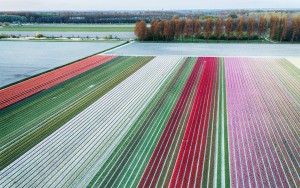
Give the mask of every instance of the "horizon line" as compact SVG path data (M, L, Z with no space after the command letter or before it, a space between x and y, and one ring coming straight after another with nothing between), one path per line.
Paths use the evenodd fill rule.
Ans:
M71 11L76 12L109 12L126 11L130 12L139 11L146 11L144 12L151 11L217 11L236 10L300 10L300 8L207 8L195 9L192 8L188 9L109 9L101 10L87 9L71 10L73 9L59 10L16 10L0 10L0 12L65 12Z

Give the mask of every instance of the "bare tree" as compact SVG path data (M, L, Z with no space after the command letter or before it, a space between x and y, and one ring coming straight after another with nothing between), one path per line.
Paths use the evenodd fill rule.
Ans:
M193 20L189 18L185 20L184 35L186 37L192 37L194 33L194 27Z
M174 38L174 32L173 27L171 21L167 20L165 20L163 21L164 25L163 35L166 41L173 40Z
M174 34L176 39L177 39L181 36L182 32L182 24L180 23L182 23L180 19L175 19L174 22L174 28L175 26L174 30Z
M215 34L218 39L220 39L223 34L223 19L219 17L216 21L215 28Z
M162 19L158 24L158 35L161 41L164 37L163 38L164 35L164 22Z
M244 19L241 15L241 17L239 17L239 19L237 27L237 38L240 39L243 37L244 29Z
M249 17L248 19L247 28L248 39L252 39L253 37L254 32L255 28L255 19L253 17Z
M194 34L196 38L199 38L201 35L201 23L199 19L195 19L194 22Z
M159 36L158 27L159 21L157 20L153 20L151 23L151 27L150 28L153 40L157 40Z
M138 23L137 21L134 32L138 39L138 40L143 41L147 38L147 26L145 22L146 21L139 21Z
M232 34L233 21L231 17L230 17L228 18L227 19L225 25L226 35L227 39L231 38Z
M276 36L278 25L279 20L278 16L274 15L272 15L270 19L270 39L274 40Z
M266 16L260 16L259 20L258 31L258 35L261 37L266 33L266 29L267 21L265 17Z
M298 36L300 32L300 16L296 16L298 17L293 17L292 20L292 36L291 41L294 42L296 40L298 40Z
M205 38L208 39L211 37L213 31L213 27L212 20L211 18L207 18L205 21Z
M185 19L181 19L180 22L180 26L181 26L180 30L181 34L181 39L183 40L184 33L184 29L186 24L186 20Z
M289 17L285 16L281 18L281 32L280 41L286 40L286 38L288 30L288 18Z

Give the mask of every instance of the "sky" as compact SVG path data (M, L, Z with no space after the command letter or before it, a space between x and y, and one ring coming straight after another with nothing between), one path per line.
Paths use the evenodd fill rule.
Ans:
M0 0L0 11L18 11L22 10L27 11L32 11L63 10L130 10L162 10L195 9L246 9L269 8L300 8L300 0Z

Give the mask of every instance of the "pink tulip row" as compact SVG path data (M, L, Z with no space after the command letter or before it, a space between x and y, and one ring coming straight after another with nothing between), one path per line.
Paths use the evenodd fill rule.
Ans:
M225 58L226 83L227 99L229 139L230 146L231 178L232 187L259 187L263 185L267 187L296 187L300 184L299 180L300 138L299 140L300 110L299 100L300 96L300 82L299 78L291 76L290 71L287 67L282 66L282 59L237 58Z

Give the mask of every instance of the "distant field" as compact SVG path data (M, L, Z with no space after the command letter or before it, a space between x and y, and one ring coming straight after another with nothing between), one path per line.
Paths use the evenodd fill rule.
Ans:
M17 25L13 25L4 27L0 27L0 31L33 31L42 32L46 31L61 32L133 32L134 28L134 24L34 24L32 25L23 25L21 26Z

